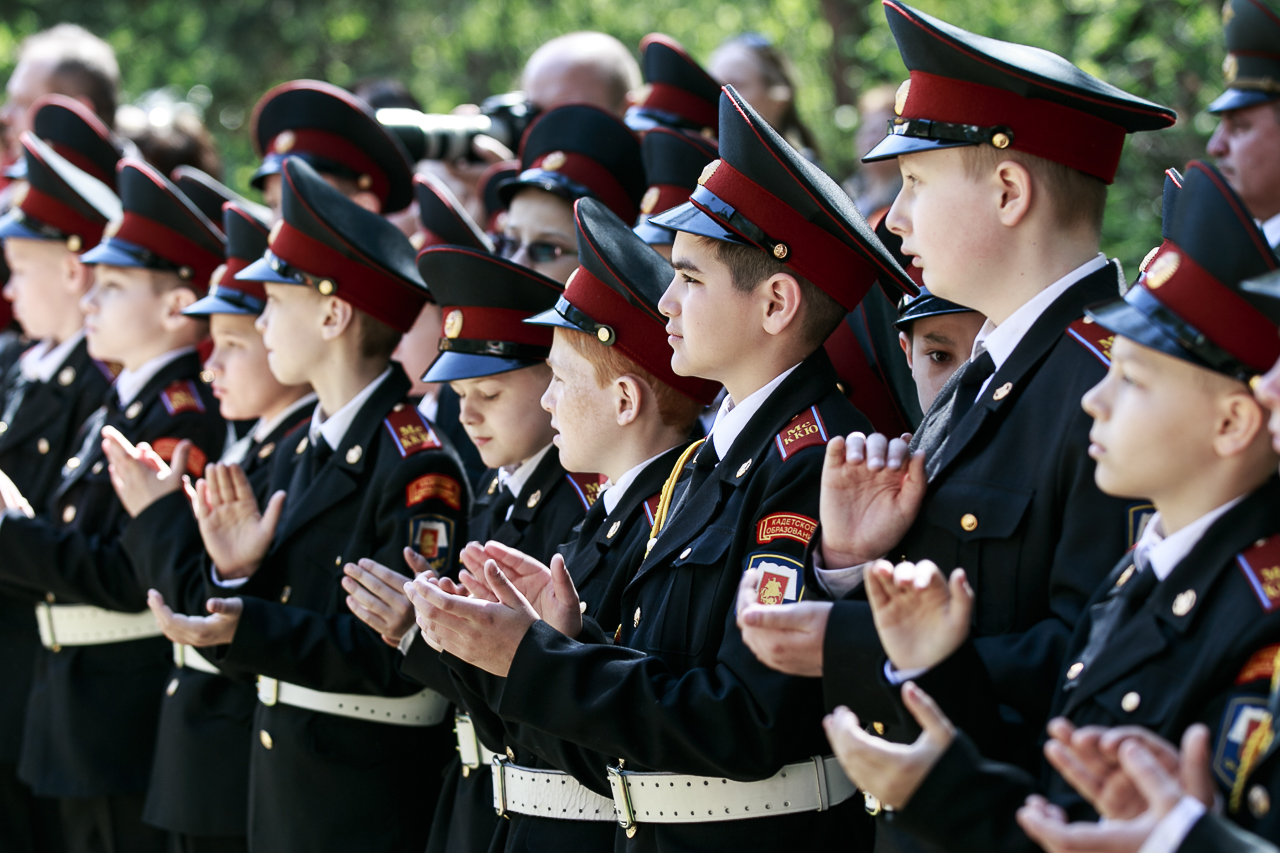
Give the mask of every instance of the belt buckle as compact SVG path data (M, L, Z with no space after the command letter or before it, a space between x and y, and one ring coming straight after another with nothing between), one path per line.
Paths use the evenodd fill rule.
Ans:
M608 765L607 771L614 801L615 809L620 827L625 830L628 838L634 837L637 830L634 811L629 793L624 771L621 766Z
M259 675L257 681L257 688L258 698L261 703L266 706L273 706L277 704L279 692L279 681L276 679Z
M500 817L507 818L507 806L504 767L509 761L506 756L494 754L492 761L492 773L495 804L495 812Z

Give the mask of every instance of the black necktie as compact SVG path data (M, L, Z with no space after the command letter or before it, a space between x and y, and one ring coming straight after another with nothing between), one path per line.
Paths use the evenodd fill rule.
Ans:
M1102 653L1110 639L1142 606L1159 582L1156 572L1147 564L1145 553L1135 555L1134 572L1123 584L1115 588L1108 597L1090 608L1090 636L1085 648L1077 660L1083 667L1081 671L1086 671L1093 661ZM1071 690L1080 680L1078 675L1066 682L1065 689Z
M302 495L316 479L324 465L332 455L333 451L322 436L317 436L304 453L303 457L295 471L294 480L291 484L290 492L297 495Z
M962 372L958 382L947 433L953 432L956 426L973 406L983 385L995 373L995 364L989 352L984 350L978 357L969 362L961 368Z

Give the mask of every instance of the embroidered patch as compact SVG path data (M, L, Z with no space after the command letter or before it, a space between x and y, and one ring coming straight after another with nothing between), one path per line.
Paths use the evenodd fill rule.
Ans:
M817 521L802 515L790 513L777 513L763 518L757 523L756 536L758 544L766 544L778 538L786 538L807 545L812 538L816 529Z
M1109 367L1111 362L1110 355L1111 347L1114 341L1114 334L1107 329L1095 322L1087 322L1082 318L1069 325L1066 331L1067 335L1073 339L1091 353L1105 366Z
M643 505L647 521L650 527L656 522L656 513L661 500L661 491L645 501Z
M203 476L207 462L207 456L200 448L192 444L187 461L187 473L196 478ZM154 450L165 462L171 461L173 452L181 439L166 436L151 443Z
M792 455L807 447L827 444L828 438L824 424L816 406L812 406L790 421L775 438L775 445L784 461Z
M1214 774L1229 791L1235 783L1243 752L1250 736L1261 726L1269 723L1270 718L1264 697L1252 696L1241 696L1233 699L1228 703L1219 728L1212 766Z
M754 553L748 557L747 570L760 569L762 573L757 589L757 600L760 604L769 605L781 604L785 601L795 601L799 599L803 565L798 561L784 555L773 553Z
M1254 590L1264 610L1269 613L1280 607L1280 534L1261 541L1251 548L1237 555L1236 562Z
M1153 505L1149 503L1129 504L1127 511L1128 547L1132 548L1141 537L1146 525L1154 515L1155 509Z
M406 507L412 507L430 499L440 500L455 510L461 509L462 489L457 480L442 474L426 474L410 482L406 487Z
M160 395L163 404L170 415L175 415L185 412L206 412L205 406L200 398L197 387L192 380L177 380L169 385Z
M443 446L435 434L427 420L414 408L406 405L403 409L390 415L384 421L402 458L407 457L423 450L439 448Z
M585 509L590 509L597 499L603 486L607 479L604 475L585 473L568 473L566 478L582 502Z
M1235 684L1240 685L1259 680L1270 680L1275 673L1277 657L1280 653L1280 644L1273 644L1264 647L1253 654L1249 659L1236 677Z
M454 529L454 520L438 515L422 515L412 519L410 523L410 546L427 560L432 570L439 572L445 572L449 567Z

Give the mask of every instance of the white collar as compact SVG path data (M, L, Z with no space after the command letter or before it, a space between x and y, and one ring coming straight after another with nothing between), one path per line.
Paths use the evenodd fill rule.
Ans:
M116 393L122 408L132 403L147 383L165 367L182 356L194 352L196 348L189 346L171 350L149 360L134 370L125 370L120 373L115 382Z
M998 371L1016 348L1022 339L1047 308L1074 284L1106 266L1108 259L1100 252L1096 257L1076 268L1041 291L1017 309L1003 322L997 326L988 318L975 337L972 354L975 359L984 351L989 352Z
M250 434L252 442L257 443L263 441L278 427L305 407L313 405L317 399L315 392L310 392L292 403L287 408L268 420L260 418Z
M518 497L523 487L532 475L545 456L552 448L554 444L548 444L528 459L511 469L509 473L500 468L499 477L500 485L509 490L513 496Z
M322 436L330 450L337 450L346 433L364 405L373 394L377 388L392 372L389 366L339 410L326 418L322 417L321 406L318 402L314 409L308 435L309 442L313 444Z
M79 343L84 339L85 332L82 328L61 343L54 345L50 339L43 339L20 357L20 368L23 378L29 381L49 382Z
M1261 229L1268 244L1273 247L1280 245L1280 214L1278 214L1260 223Z
M711 441L719 459L724 460L736 439L750 420L773 392L800 365L798 364L784 371L764 386L746 397L742 402L735 403L729 395L725 395L708 436Z
M439 409L439 391L435 392L437 393L424 395L421 399L417 407L418 412L431 423L436 425Z
M617 482L606 487L600 496L604 503L606 516L611 514L621 501L628 489L647 467L667 451L662 451L630 469L620 477Z
M1203 515L1171 535L1165 536L1161 517L1158 512L1150 518L1134 550L1135 561L1143 554L1159 580L1163 581L1186 556L1216 520L1243 500L1244 496L1240 496Z

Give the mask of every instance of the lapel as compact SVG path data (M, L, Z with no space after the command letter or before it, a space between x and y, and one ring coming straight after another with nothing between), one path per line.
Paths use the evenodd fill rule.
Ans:
M1073 284L1041 314L988 384L982 395L949 434L931 462L929 480L937 479L983 429L987 422L997 422L1002 412L1012 407L1021 396L1020 390L1034 378L1034 372L1063 337L1069 325L1082 317L1085 306L1117 297L1121 274L1118 263L1112 260L1104 267ZM1008 382L1014 392L996 401L993 395Z
M1147 600L1127 623L1117 627L1107 642L1105 650L1081 676L1079 685L1071 691L1063 713L1069 714L1084 701L1128 674L1165 649L1173 638L1184 636L1193 627L1201 611L1206 609L1215 581L1235 564L1235 556L1258 540L1276 532L1276 511L1280 504L1280 480L1273 478L1217 520L1164 580L1157 584ZM1174 601L1194 591L1194 606L1180 617L1174 613Z
M359 411L339 444L303 494L289 494L280 527L274 538L271 551L276 551L280 546L309 522L354 492L371 456L378 430L385 430L384 420L395 405L403 400L410 389L409 379L394 361L391 373L382 381ZM308 461L309 449L301 455L300 464ZM297 465L284 467L296 470Z
M275 454L286 438L299 429L305 429L309 423L314 408L314 404L305 406L281 423L260 441L251 444L241 464L246 474L251 474L271 464Z
M544 507L550 503L549 499L552 491L566 474L565 469L561 466L558 448L552 446L545 454L521 489L513 504L513 508L509 519L493 518L495 530L509 524L517 531L524 531Z
M87 371L97 372L100 368L88 355L86 341L82 339L69 355L59 370L49 382L27 382L21 378L20 363L15 363L11 369L6 386L9 390L9 397L20 395L12 417L0 443L0 447L14 447L47 428L50 423L64 416L75 407L76 399L91 379ZM64 385L62 380L68 367L72 370L70 382ZM5 400L5 408L9 409L9 399Z
M774 449L774 439L796 415L819 401L836 387L838 376L824 349L819 347L780 384L748 422L716 469L702 484L697 493L686 498L673 518L669 518L656 544L636 574L636 580L654 566L668 562L672 556L705 528L733 492L750 481L750 474L757 470L764 456Z

